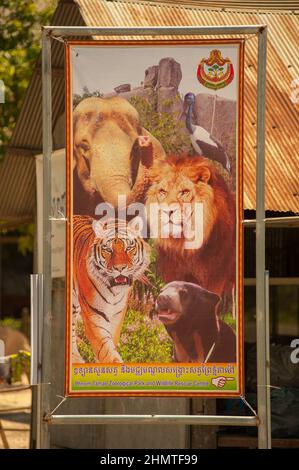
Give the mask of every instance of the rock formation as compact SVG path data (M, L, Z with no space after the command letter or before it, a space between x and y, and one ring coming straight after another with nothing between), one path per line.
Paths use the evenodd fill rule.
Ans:
M118 94L125 92L130 92L131 90L131 85L129 84L124 84L120 85L114 88L115 92Z
M150 67L149 67L145 70L144 87L145 88L155 88L157 84L159 67L157 66L152 66Z
M156 112L176 113L180 116L183 106L183 102L179 92L179 86L182 79L182 73L181 66L173 57L165 57L160 60L158 65L151 65L145 71L144 79L140 86L133 88L127 83L115 87L113 92L105 94L104 97L107 98L118 95L128 100L134 97L139 97L156 101ZM196 100L193 121L196 124L204 128L223 144L230 155L234 160L236 151L235 144L236 105L235 101L216 96L216 93L207 89L207 93L200 93L196 95ZM216 100L214 121L212 126L212 120L214 105L214 100ZM181 116L181 121L185 124L185 116ZM187 129L183 128L183 132L188 133ZM197 90L189 90L195 93Z
M180 64L172 58L168 57L160 60L158 70L158 76L157 89L162 87L167 88L173 88L178 89L180 83L182 78L182 73Z
M211 133L211 135L222 143L229 154L234 159L236 155L236 149L234 144L235 140L234 136L236 125L236 102L210 93L201 93L196 96L194 119L194 123L201 126ZM214 104L215 99L215 113L213 125L212 124Z
M157 94L157 112L175 112L179 114L182 109L182 101L178 89L180 83L182 78L182 73L180 64L171 57L167 57L161 59L158 65L149 66L145 71L145 76L142 84L143 85L132 89L130 84L122 84L114 88L114 92L103 95L106 99L117 94L122 97L128 100L135 96L147 98L150 98L153 92Z

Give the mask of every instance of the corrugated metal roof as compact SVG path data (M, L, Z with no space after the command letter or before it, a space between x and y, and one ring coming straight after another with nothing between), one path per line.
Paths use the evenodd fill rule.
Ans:
M297 50L299 39L299 15L291 13L263 13L251 11L223 11L224 5L243 2L221 2L222 8L212 9L212 3L217 6L220 2L197 2L197 6L190 5L190 0L184 6L175 2L139 2L120 0L74 0L63 0L59 5L52 22L57 25L124 26L200 25L247 24L267 24L269 29L266 111L266 209L276 211L299 212L298 150L299 146L299 121L298 117L299 105L295 105L290 101L291 81L299 76L299 56ZM246 42L245 65L245 184L244 201L246 209L255 209L255 158L257 41L255 37ZM23 107L10 146L31 149L41 149L41 79L39 61L25 98ZM0 217L34 214L34 198L21 196L19 189L23 182L14 178L13 181L6 181L6 193L11 200L14 193L15 202L11 204L0 198ZM64 108L63 48L61 43L53 40L53 52L52 65L54 69L53 78L53 127ZM2 182L2 174L7 174L7 166L15 165L19 158L14 154L14 161L8 155L0 169L0 177ZM27 177L25 187L27 192L35 193L35 182L32 172ZM22 204L24 198L28 203L27 209ZM28 158L28 166L32 164ZM275 2L261 2L266 4Z
M229 0L216 1L210 0L161 0L163 1L155 0L142 0L138 3L156 4L155 3L171 4L175 4L184 6L199 7L211 9L211 8L232 9L242 9L260 11L269 11L273 12L280 11L295 11L299 10L299 0L288 1L290 0ZM136 0L127 0L128 3L136 3Z
M17 223L34 218L36 209L36 183L34 154L41 154L42 146L42 91L40 58L39 57L24 99L23 105L12 136L10 146L13 150L8 150L4 160L0 165L1 196L0 201L0 218L9 221L13 220ZM52 67L58 72L53 74L52 87L53 109L53 129L58 118L64 112L64 56L63 45L57 41L53 41L52 48ZM72 2L59 3L51 24L58 25L85 25L81 16L77 5ZM28 151L32 150L32 157L28 156Z
M35 159L27 155L18 154L17 152L11 153L9 150L5 159L10 163L7 165L2 164L0 168L1 194L1 219L4 219L8 221L27 221L34 218L35 208ZM30 188L28 188L27 184L31 184Z
M299 188L298 171L299 123L298 114L299 106L295 106L290 99L291 83L294 78L299 77L299 56L296 50L299 39L299 16L292 14L281 14L242 12L230 12L219 10L203 10L198 7L188 8L172 3L171 5L159 2L129 2L120 0L105 2L98 0L76 0L85 21L88 25L95 26L100 24L104 26L117 25L133 26L138 25L212 25L233 24L237 25L254 24L267 24L269 29L268 60L267 66L266 131L266 209L276 211L288 211L299 212ZM245 63L245 140L244 144L245 160L244 203L246 209L255 209L255 201L256 91L257 51L257 39L251 39L246 42Z

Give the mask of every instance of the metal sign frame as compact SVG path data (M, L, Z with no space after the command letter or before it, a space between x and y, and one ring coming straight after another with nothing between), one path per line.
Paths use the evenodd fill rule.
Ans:
M139 39L141 40L122 38L122 39L78 40L71 39L65 42L66 76L65 100L66 110L66 191L66 217L69 222L66 227L66 268L65 275L66 283L65 373L64 394L68 397L144 397L148 396L157 397L195 397L236 398L244 395L244 374L243 303L243 265L244 261L243 250L243 159L243 114L244 52L245 38L206 38L186 39L176 38L170 39L166 38L150 39ZM235 101L236 121L233 125L235 137L239 135L235 146L238 154L237 161L233 165L235 171L231 171L234 189L230 188L229 192L232 196L236 206L233 210L236 220L232 222L237 235L229 248L230 252L229 259L235 258L230 268L234 270L225 276L231 276L234 272L235 282L233 298L236 309L234 313L236 324L235 338L230 343L235 346L236 353L234 357L224 359L220 356L216 361L207 359L197 360L198 373L205 382L205 386L199 383L191 388L181 385L187 380L192 382L195 377L191 372L193 368L186 358L179 360L150 358L130 358L129 362L120 352L122 348L122 337L128 327L126 322L131 320L122 318L118 326L122 330L119 345L116 349L122 357L125 367L121 367L121 364L114 365L115 374L112 378L107 371L110 367L109 363L113 362L112 357L108 354L109 359L97 357L96 361L74 359L74 351L72 340L72 335L75 319L72 309L74 296L73 289L73 277L75 280L79 260L75 255L78 239L76 235L78 228L78 220L86 224L83 213L88 213L91 208L81 206L79 196L81 184L77 187L76 178L72 175L74 166L73 146L75 142L75 121L76 109L73 97L76 79L80 69L77 69L76 62L82 56L91 51L95 54L99 54L99 62L102 62L101 54L105 52L110 57L110 47L120 59L124 50L136 61L136 54L141 52L142 56L148 56L147 63L151 58L151 52L159 54L158 63L161 59L160 48L167 48L167 52L164 51L163 56L171 55L180 63L183 71L183 76L187 73L187 69L198 54L201 58L193 63L193 77L198 85L198 65L208 53L204 52L206 47L210 49L208 56L212 57L212 49L219 47L228 47L224 55L231 57L232 70L236 69L231 78L235 77L233 91ZM144 371L152 366L156 371L150 381L154 378L156 385L146 386L136 386L132 390L133 380L126 368L136 367L136 363ZM91 366L101 367L101 371L106 370L105 373L101 372L101 381L119 380L127 382L126 386L100 387L81 386L76 383L96 381L95 367L91 373ZM213 377L223 375L223 371L229 372L231 382L227 383L228 387L219 387L213 383ZM217 96L217 92L206 88L205 91L200 89L196 92L209 93L203 96L213 97L213 112L211 126L211 134L215 115ZM183 367L185 372L184 379L164 370L171 362L171 370L179 371L179 367ZM89 315L81 311L81 319L85 325L86 337L88 338L87 328ZM163 278L163 260L158 258L155 264L157 270L162 269L159 276ZM193 54L188 56L188 65L182 63L182 57L176 56L181 53L185 55L191 52L193 47ZM160 380L172 382L172 387L166 388L156 383ZM199 372L200 362L209 363L208 367L209 371ZM143 231L142 238L156 238L157 234ZM142 112L138 103L133 103L140 115L140 122L142 126ZM171 276L167 281L178 279L186 280L181 272L179 276ZM106 77L100 88L107 86L111 89L111 83ZM207 281L201 285L214 293L214 289ZM52 254L55 247L53 246L56 224L52 228ZM131 354L138 351L138 347L132 344L129 348ZM77 293L83 292L82 278L78 285ZM98 88L99 71L95 75L95 83ZM155 135L148 122L146 132L150 132ZM81 174L78 165L76 173L80 182ZM148 213L148 217L149 231L153 228L150 222L151 217ZM89 337L92 349L98 348ZM166 143L162 137L159 140L164 148ZM110 207L108 195L104 202L108 202L107 211ZM219 268L224 275L225 266L219 266ZM101 69L110 66L110 59L105 67L102 63ZM185 93L194 86L189 83ZM157 238L154 244L158 248L160 243ZM52 157L52 169L55 163L53 152ZM52 273L55 259L52 255ZM93 213L93 217L97 217L97 208ZM121 71L118 69L118 80L120 80ZM126 214L130 215L130 203ZM209 354L210 344L205 354ZM149 376L142 379L148 382ZM128 77L121 81L130 81ZM226 77L231 73L229 68ZM111 213L109 217L117 217ZM166 156L172 152L166 151ZM188 247L185 253L188 257ZM215 291L221 297L222 293ZM154 154L154 161L158 156ZM108 351L112 354L112 347ZM105 328L110 329L107 323ZM185 261L181 259L178 264ZM79 356L77 350L75 356ZM167 334L171 336L170 330ZM174 379L177 383L174 386ZM114 63L118 63L117 58ZM224 122L224 126L229 124ZM222 363L226 363L224 368ZM142 203L144 198L141 196Z
M51 26L42 28L42 95L43 117L43 244L37 248L42 252L43 265L40 279L43 300L42 315L43 319L41 377L38 386L38 408L37 433L40 437L39 448L49 448L50 444L49 426L56 424L155 424L216 425L249 426L258 426L258 448L271 448L270 398L269 389L269 360L267 346L269 342L269 334L267 326L268 311L267 300L265 262L265 95L266 75L267 25L251 25L233 26L171 27L93 27ZM251 416L159 415L62 415L54 414L57 408L51 412L50 407L51 359L51 293L52 289L51 272L51 164L52 142L51 47L52 38L60 39L71 36L128 36L181 36L235 35L258 35L257 132L256 163L256 218L254 222L256 227L256 320L257 342L257 381L258 413ZM248 224L243 220L243 226L252 225L251 220Z

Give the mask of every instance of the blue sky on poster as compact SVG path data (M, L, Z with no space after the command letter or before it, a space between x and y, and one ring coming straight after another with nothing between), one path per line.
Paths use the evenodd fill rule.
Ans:
M127 83L131 84L132 88L140 86L144 78L145 71L149 66L157 65L162 58L171 57L181 64L183 77L178 89L183 96L186 92L202 93L209 93L230 99L237 100L238 66L238 45L208 45L187 46L148 46L144 47L94 46L72 46L72 85L73 93L82 94L84 85L88 88L90 92L97 90L104 94L112 92L116 86ZM211 50L216 48L220 50L224 58L229 57L234 65L235 76L231 84L216 92L208 89L201 85L197 78L197 68L201 59L209 56Z

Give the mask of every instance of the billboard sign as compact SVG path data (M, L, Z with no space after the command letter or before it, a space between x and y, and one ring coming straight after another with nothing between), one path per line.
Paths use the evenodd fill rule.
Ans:
M67 299L66 364L66 395L71 396L240 396L243 388L243 274L242 270L243 156L243 69L244 41L230 40L74 41L66 44L67 89L66 162L67 247L66 268Z

